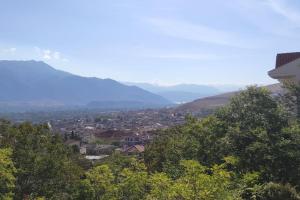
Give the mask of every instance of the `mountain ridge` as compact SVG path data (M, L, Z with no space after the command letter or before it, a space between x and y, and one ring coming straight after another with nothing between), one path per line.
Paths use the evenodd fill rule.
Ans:
M0 60L0 102L5 103L9 102L14 103L40 103L56 102L61 105L72 106L84 106L92 102L102 101L107 102L113 101L114 102L140 102L146 106L164 106L172 103L158 95L149 92L135 86L128 86L111 79L102 79L94 77L85 77L72 74L64 71L58 70L47 64L41 61L36 61L32 60L28 61L18 61Z
M124 82L124 84L131 85L135 85L146 90L159 95L173 102L178 104L190 102L199 98L201 98L219 94L229 91L233 91L240 87L237 86L235 87L231 86L226 89L224 87L220 87L211 85L191 84L180 84L168 86L163 86L155 84L147 83L142 83Z
M188 103L183 104L173 109L177 112L189 112L193 113L200 112L204 110L213 110L219 107L226 105L230 100L233 96L241 92L243 90L239 90L237 91L229 92L203 98L198 99ZM283 93L284 90L281 83L277 83L275 84L267 85L262 87L269 89L272 94L279 94Z

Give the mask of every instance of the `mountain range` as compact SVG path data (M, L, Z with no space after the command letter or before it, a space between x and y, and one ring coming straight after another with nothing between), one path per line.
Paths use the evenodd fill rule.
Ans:
M220 85L216 86L210 85L186 84L181 84L169 86L163 86L155 84L143 83L139 83L125 82L124 84L137 86L151 92L161 96L176 104L180 104L190 102L195 100L201 98L207 97L224 93L224 92L235 91L241 88L241 86L231 85Z
M111 79L101 79L93 77L83 77L55 69L49 65L41 61L12 61L2 60L0 63L0 110L12 108L22 108L27 109L49 107L60 107L85 106L95 108L129 108L160 107L170 105L171 102L162 97L135 86L128 86Z

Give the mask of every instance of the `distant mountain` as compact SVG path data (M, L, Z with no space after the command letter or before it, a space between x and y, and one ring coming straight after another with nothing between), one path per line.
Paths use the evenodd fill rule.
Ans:
M234 95L238 94L241 90L240 91L230 92L204 98L198 99L194 101L189 103L183 104L175 108L174 109L178 112L192 112L190 113L200 112L204 110L216 109L217 108L226 105ZM264 86L262 86L270 90L272 94L276 95L281 93L285 90L282 88L280 83L276 84L275 84Z
M13 107L25 105L25 106L32 107L71 106L78 106L93 105L95 108L97 104L105 105L108 109L111 103L115 108L119 101L121 106L126 106L128 104L130 108L135 107L134 105L146 107L158 107L170 104L171 102L156 94L144 90L135 86L128 86L110 79L102 79L91 77L83 77L55 69L44 62L32 61L4 61L0 61L0 107Z
M184 103L192 101L199 98L210 96L222 93L219 89L213 86L206 85L186 84L182 84L171 86L162 86L146 83L125 83L125 84L138 86L139 87L151 92L159 95L175 103Z
M197 93L182 91L164 91L155 93L171 101L176 104L180 104L190 102L196 99L208 96L215 94L219 94L217 93L212 92L210 93Z

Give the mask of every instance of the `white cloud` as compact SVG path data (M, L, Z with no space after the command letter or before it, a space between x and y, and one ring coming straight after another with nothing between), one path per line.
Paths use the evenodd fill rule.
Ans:
M56 59L60 59L60 52L56 52L58 51L54 52L53 53L53 58Z
M18 50L16 48L12 47L10 48L1 49L3 50L1 51L7 54L13 54Z
M55 60L59 61L68 62L69 60L67 58L63 57L61 53L59 51L55 51L48 49L42 49L38 47L34 47L35 50L38 54L41 59L50 60Z
M16 52L17 49L15 48L11 48L10 47L9 52L13 53Z
M276 13L282 16L292 22L297 23L297 25L300 25L300 13L291 7L290 7L286 1L280 0L265 0L267 5Z
M69 62L69 59L63 58L62 61L65 62Z
M236 12L240 13L241 17L248 20L252 24L261 30L266 33L270 33L276 36L282 36L288 38L299 38L299 36L295 30L300 26L300 13L292 7L287 0L234 0L234 2L231 6L235 9Z
M211 54L204 54L186 53L173 53L167 54L164 53L160 54L148 55L148 57L158 58L165 59L173 59L190 60L211 60L220 59L220 56L215 55Z
M43 51L43 56L42 57L47 60L48 60L52 59L52 55L50 50L43 50L42 53Z
M234 33L216 29L214 28L203 25L195 24L180 20L175 20L160 18L151 18L147 20L151 25L155 27L157 31L171 37L183 39L200 42L205 42L219 45L223 45L235 47L246 48L253 48L253 43L246 43L244 40Z

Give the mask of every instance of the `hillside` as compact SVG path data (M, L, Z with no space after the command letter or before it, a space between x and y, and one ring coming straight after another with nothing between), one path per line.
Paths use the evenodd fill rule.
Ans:
M234 91L236 92L230 92L204 98L198 99L192 102L184 104L181 105L174 109L178 112L199 112L203 110L215 109L219 107L227 104L233 96L239 93L239 91ZM266 86L265 87L271 91L271 93L275 94L282 93L283 89L282 90L281 84L277 83L279 84L274 84Z
M84 77L71 74L63 71L57 70L43 62L33 61L0 61L0 107L6 107L28 106L37 107L66 106L84 106L91 103L95 106L103 101L107 108L109 108L110 102L113 102L115 108L119 101L125 109L128 103L130 108L137 107L155 107L164 106L170 104L168 100L137 87L124 85L116 81L109 79L102 79L91 77Z
M174 103L183 103L190 102L196 99L205 97L215 95L222 93L222 91L217 88L213 86L207 85L185 84L181 84L170 86L164 86L146 83L126 83L124 84L130 85L134 85L161 96L170 101Z

